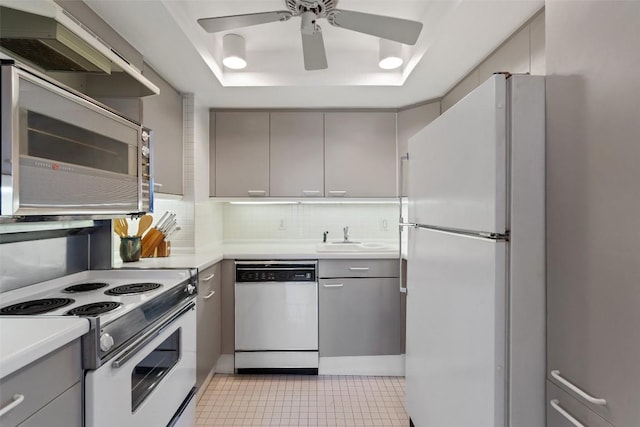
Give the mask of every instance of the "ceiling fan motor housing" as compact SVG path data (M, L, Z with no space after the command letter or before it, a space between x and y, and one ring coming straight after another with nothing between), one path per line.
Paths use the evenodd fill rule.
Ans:
M286 7L291 11L294 16L298 16L305 12L313 12L318 17L326 17L330 12L336 8L338 0L284 0Z

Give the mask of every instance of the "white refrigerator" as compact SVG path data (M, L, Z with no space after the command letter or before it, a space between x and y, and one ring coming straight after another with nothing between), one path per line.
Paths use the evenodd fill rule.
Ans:
M408 222L403 226L408 228L406 378L406 409L415 427L542 427L545 423L545 172L545 124L544 77L537 76L496 74L409 140Z

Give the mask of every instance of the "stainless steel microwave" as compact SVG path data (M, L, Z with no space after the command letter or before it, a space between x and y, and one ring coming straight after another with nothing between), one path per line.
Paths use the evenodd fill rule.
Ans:
M117 215L153 211L153 182L151 160L151 131L137 123L123 117L88 97L55 82L34 71L7 61L2 63L0 92L1 128L2 193L0 209L2 216L35 216Z

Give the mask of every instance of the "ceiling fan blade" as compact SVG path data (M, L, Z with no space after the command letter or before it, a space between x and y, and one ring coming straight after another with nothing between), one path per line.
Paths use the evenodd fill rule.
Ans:
M352 11L335 9L327 18L330 24L334 26L351 30L410 45L414 45L416 43L423 26L420 22L403 19Z
M236 15L198 19L197 21L207 32L211 33L239 28L279 21L285 21L291 18L292 13L288 11L275 11L271 12L267 12L250 14Z
M321 30L319 28L312 34L308 34L302 33L302 42L305 70L320 70L328 68L324 43Z

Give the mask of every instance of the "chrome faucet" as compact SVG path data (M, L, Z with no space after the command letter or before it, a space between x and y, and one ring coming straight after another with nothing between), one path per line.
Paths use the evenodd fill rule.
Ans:
M329 231L325 231L324 233L323 231L323 243L326 243L327 241L327 236L329 233Z
M344 243L349 242L349 228L348 226L343 228L344 238Z

